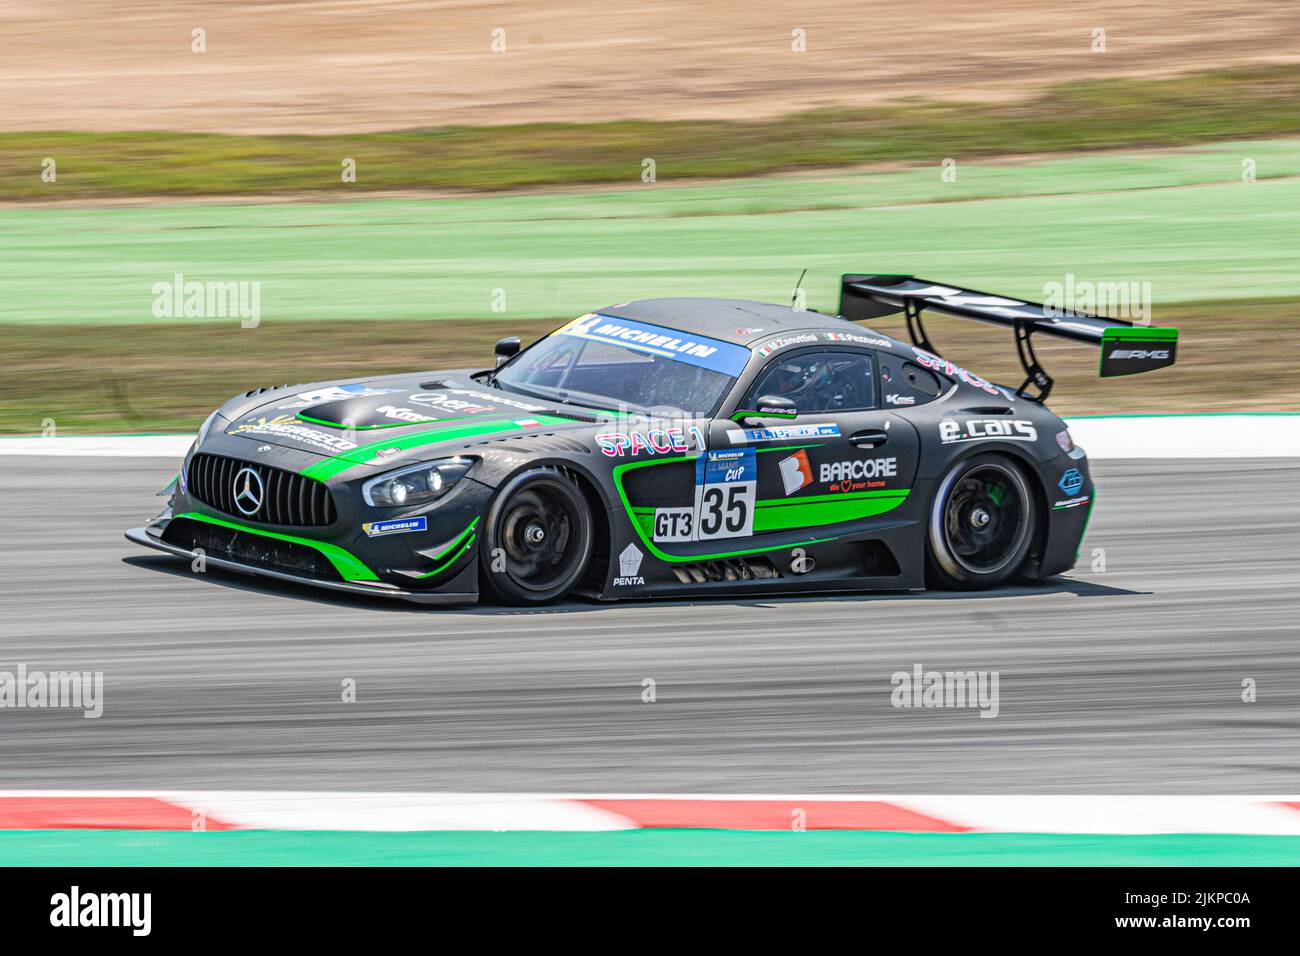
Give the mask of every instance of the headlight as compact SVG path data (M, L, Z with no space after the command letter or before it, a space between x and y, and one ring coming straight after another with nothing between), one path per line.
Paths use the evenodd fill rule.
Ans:
M388 507L408 506L433 501L445 495L454 485L474 465L474 460L465 458L452 458L423 463L398 470L367 481L362 488L364 501L369 505Z

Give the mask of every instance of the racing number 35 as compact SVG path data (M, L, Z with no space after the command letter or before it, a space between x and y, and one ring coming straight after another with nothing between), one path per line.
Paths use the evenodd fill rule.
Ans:
M699 537L705 538L741 536L747 534L752 527L753 488L736 483L725 485L712 485L703 489L699 509Z
M755 449L722 452L707 452L697 460L696 471L695 502L693 506L656 509L652 539L662 542L680 542L724 538L745 537L752 534L757 474Z

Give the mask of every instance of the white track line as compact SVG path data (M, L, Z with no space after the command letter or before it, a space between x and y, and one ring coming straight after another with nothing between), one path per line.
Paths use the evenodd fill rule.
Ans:
M1300 835L1300 812L1282 805L1290 800L1227 796L1138 796L1106 795L1084 796L1053 795L1049 796L913 796L904 798L907 808L979 831L1008 832L1120 834L1207 833Z
M1094 459L1300 457L1300 415L1233 415L1088 418L1066 419L1073 438Z
M1300 812L1282 804L1300 802L1293 797L1213 796L1042 795L946 796L884 795L766 797L758 795L695 795L613 796L609 799L685 802L701 800L789 802L793 805L833 801L885 803L979 832L1017 832L1118 834L1209 833L1300 835ZM590 795L502 794L340 794L316 793L251 794L226 793L165 794L171 803L202 810L217 820L248 828L292 830L517 830L602 831L635 828L636 822L582 801L602 798Z
M487 831L501 830L546 831L604 831L634 828L633 822L608 811L576 801L517 794L369 794L221 792L159 795L172 803L202 811L216 820L246 828L285 830L442 831L460 830Z
M155 457L181 461L195 438L191 435L116 435L86 436L74 435L54 437L32 436L0 437L0 455L23 456L49 456L58 457L73 456L96 457Z

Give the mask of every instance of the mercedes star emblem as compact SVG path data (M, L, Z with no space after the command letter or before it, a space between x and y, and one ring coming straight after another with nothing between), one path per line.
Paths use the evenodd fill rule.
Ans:
M261 506L264 494L263 482L257 472L249 467L244 467L237 472L233 480L234 501L240 512L247 516L251 516L257 513Z

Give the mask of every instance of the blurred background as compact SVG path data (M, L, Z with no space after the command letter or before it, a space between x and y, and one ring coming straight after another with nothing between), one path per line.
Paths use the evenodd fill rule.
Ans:
M0 431L140 432L189 430L230 393L261 385L487 361L491 342L506 333L534 337L573 315L616 302L658 295L719 295L789 302L800 274L808 306L833 311L841 272L898 272L1041 300L1050 284L1107 283L1142 290L1143 319L1184 328L1178 366L1158 375L1097 382L1092 352L1063 344L1052 407L1063 414L1296 410L1296 298L1300 259L1300 13L1292 2L1044 2L853 4L839 2L579 3L558 7L516 2L113 3L65 0L0 8L0 330L10 362L0 385ZM1018 377L1009 335L937 322L931 333L946 355L996 379ZM180 306L187 283L238 289L256 312Z

